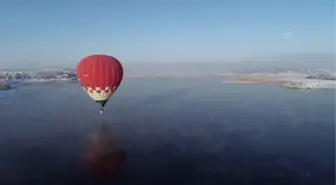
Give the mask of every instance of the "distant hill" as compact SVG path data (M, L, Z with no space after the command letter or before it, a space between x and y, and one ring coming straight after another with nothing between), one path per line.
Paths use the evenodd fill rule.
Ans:
M320 68L329 69L333 71L335 70L335 54L333 53L316 54L308 53L306 54L302 53L300 54L291 54L275 56L265 58L255 59L244 61L240 63L242 64L246 64L245 68L269 69L272 68L299 68L316 69Z
M284 55L260 58L256 58L237 62L214 62L182 63L142 63L124 64L125 74L132 75L156 74L187 75L215 74L232 73L243 73L251 71L266 71L274 69L313 69L311 70L323 69L329 71L334 71L335 67L335 54L290 54L288 55Z
M5 72L9 72L13 70L8 69L0 69L0 71Z
M299 54L290 54L266 57L252 58L243 61L227 62L210 62L208 61L200 62L158 63L123 63L125 76L189 76L214 75L232 73L247 73L253 71L266 71L276 69L280 70L283 69L312 69L314 70L321 69L326 71L335 72L335 53L321 53L317 54L307 53L301 53ZM33 69L25 70L36 73L42 73L45 75L54 74L63 71L75 72L75 66L72 68L51 68Z
M148 63L128 64L124 64L124 67L125 75L130 76L153 75L160 75L158 76L167 75L191 76L200 75L205 75L214 74L227 73L231 71L230 69L232 68L231 64L225 63L208 63L205 62L201 63Z

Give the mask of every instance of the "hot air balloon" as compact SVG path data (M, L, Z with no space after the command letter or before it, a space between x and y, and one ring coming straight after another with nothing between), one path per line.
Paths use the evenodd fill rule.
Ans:
M80 84L90 97L96 102L101 104L101 108L100 113L103 114L103 109L105 105L109 99L115 92L118 88L123 78L123 68L121 64L115 57L104 55L91 55L84 58L78 63L77 68L77 78Z

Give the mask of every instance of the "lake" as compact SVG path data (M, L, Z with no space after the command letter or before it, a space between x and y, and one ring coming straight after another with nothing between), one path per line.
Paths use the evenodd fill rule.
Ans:
M313 90L309 92L289 91L286 88L240 84L223 84L219 78L126 78L119 89L106 105L104 117L100 117L99 112L100 107L85 94L78 84L39 84L20 87L19 91L0 91L0 147L0 184L53 185L90 184L173 185L221 185L225 184L244 185L252 184L265 185L335 185L335 91L328 89Z

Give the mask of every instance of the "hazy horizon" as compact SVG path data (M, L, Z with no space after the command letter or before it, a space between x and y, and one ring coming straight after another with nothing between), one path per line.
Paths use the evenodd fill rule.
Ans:
M140 71L143 68L149 68L165 70L161 67L167 67L167 70L174 68L178 69L181 68L185 70L199 67L203 70L206 68L213 69L215 73L219 66L225 68L229 71L234 69L235 70L267 69L278 68L322 68L335 69L335 53L315 53L311 54L303 53L297 53L299 54L276 55L263 58L258 57L251 59L247 60L233 61L213 61L201 62L197 61L167 62L121 62L125 69L136 70ZM50 64L52 65L31 66L27 67L21 66L5 68L6 67L0 67L0 70L6 70L4 69L13 70L41 69L46 68L65 68L74 70L77 64L64 66Z

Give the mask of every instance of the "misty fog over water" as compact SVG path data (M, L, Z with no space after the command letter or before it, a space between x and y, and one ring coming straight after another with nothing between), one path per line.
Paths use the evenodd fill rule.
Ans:
M120 88L107 104L105 109L104 124L110 131L103 136L113 138L109 145L113 154L111 165L118 166L112 169L113 174L100 180L94 177L95 172L86 167L88 145L99 148L93 144L92 134L99 133L103 123L99 115L99 105L94 103L77 84L51 84L22 86L19 91L0 91L0 142L1 146L0 157L0 184L51 184L120 184L176 184L214 184L305 185L314 184L335 185L335 91L322 89L309 92L289 91L283 88L237 84L222 84L220 79L212 78L172 78L146 79L126 78Z

